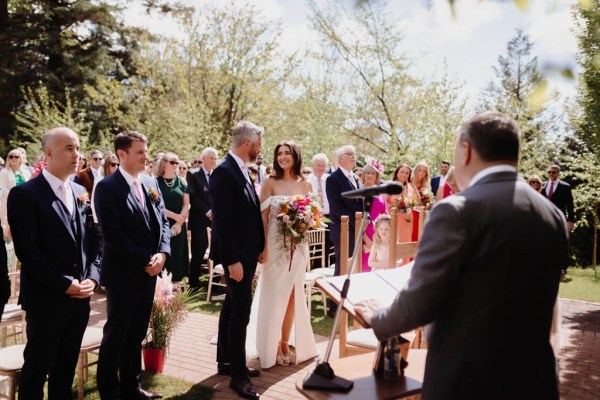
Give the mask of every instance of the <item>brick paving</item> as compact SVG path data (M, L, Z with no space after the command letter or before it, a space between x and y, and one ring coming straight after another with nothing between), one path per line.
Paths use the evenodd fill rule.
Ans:
M562 317L559 361L560 371L560 391L562 400L600 400L600 303L592 303L566 299L560 299ZM164 374L214 388L214 400L239 398L228 388L229 378L216 375L216 346L210 344L210 340L217 332L218 317L197 313L190 313L187 319L175 334L167 360ZM307 362L295 367L275 367L262 371L261 377L251 379L261 395L261 399L299 399L303 398L295 388L296 381L307 374L314 365L314 362ZM98 295L93 303L90 326L102 326L105 320L105 298ZM324 354L328 338L316 335L318 354ZM336 339L332 353L332 360L338 358L338 344ZM258 368L258 360L251 360L248 365Z

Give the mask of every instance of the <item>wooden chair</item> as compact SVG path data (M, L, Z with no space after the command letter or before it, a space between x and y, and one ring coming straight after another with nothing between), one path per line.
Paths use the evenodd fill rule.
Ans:
M321 295L325 316L327 311L326 302L326 295L320 290L314 286L316 280L327 276L325 270L331 270L331 268L318 268L311 271L311 265L313 260L321 260L321 265L324 265L325 259L325 229L314 229L307 232L309 252L309 256L307 264L304 284L309 316L311 316L311 309L312 293L321 293ZM330 276L333 276L333 270L332 272Z
M221 264L214 265L213 259L208 258L208 262L209 274L208 281L207 300L209 303L212 299L212 287L215 286L226 287L226 283L220 283L224 275L224 270ZM211 237L211 229L207 227L207 232L209 247L210 249ZM218 282L214 282L215 278L218 279Z
M23 333L23 344L15 344L5 347L0 348L0 377L6 377L7 381L6 390L4 391L0 390L0 398L15 400L17 389L17 379L24 362L23 352L25 347L26 338L25 331L25 314L23 311L20 316L22 326L21 329Z
M78 385L78 399L83 400L84 396L83 387L84 383L89 377L88 369L89 367L98 363L97 358L94 362L89 362L89 358L88 356L90 352L96 352L99 350L103 335L103 328L87 327L83 336L79 354L78 363L76 369L76 373Z

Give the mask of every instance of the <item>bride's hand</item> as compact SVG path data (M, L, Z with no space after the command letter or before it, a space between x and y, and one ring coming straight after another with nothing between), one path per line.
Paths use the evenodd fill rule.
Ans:
M264 264L267 260L268 252L266 248L265 248L263 252L259 254L258 262L262 263Z

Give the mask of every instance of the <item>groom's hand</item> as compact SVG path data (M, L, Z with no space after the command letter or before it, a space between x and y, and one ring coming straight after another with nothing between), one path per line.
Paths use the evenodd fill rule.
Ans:
M228 267L230 278L236 281L236 282L240 282L243 278L244 273L243 268L241 262L237 262L237 263L229 265Z

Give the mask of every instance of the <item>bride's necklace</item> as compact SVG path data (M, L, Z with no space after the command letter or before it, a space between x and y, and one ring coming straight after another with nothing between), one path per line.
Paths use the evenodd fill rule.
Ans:
M166 179L168 178L163 178L165 182L166 186L170 188L174 186L176 179L176 177L173 177L170 182Z

